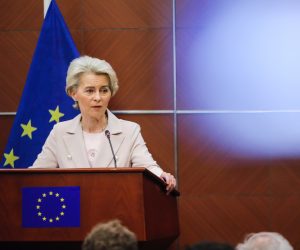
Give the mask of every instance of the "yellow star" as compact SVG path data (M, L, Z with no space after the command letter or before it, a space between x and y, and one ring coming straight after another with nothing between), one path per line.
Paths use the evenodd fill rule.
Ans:
M55 110L51 110L51 108L49 111L51 115L51 118L49 122L54 121L56 121L58 124L60 117L64 116L64 114L59 112L59 106L57 106Z
M31 120L28 120L30 121L26 124L28 125L22 124L21 125L22 129L23 127L23 132L21 136L22 137L26 135L28 135L29 138L32 139L32 132L36 130L37 130L37 128L32 126L31 124Z
M4 153L4 156L6 160L4 164L4 166L9 165L7 164L11 165L12 168L14 168L14 161L18 160L19 158L19 157L14 155L13 149L12 149L9 154Z

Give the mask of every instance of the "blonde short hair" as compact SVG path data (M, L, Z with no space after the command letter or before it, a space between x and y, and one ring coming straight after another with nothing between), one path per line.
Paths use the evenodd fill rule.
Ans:
M72 91L76 90L78 88L79 84L80 76L84 73L89 72L101 75L102 74L107 75L109 78L109 87L113 97L117 91L119 87L118 84L118 80L115 72L109 63L104 60L99 59L88 56L81 56L81 57L74 59L70 64L67 72L66 83L66 91L69 96L71 95Z

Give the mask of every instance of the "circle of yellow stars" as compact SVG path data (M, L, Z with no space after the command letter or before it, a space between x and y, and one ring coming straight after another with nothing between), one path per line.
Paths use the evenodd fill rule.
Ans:
M37 216L41 218L43 222L53 223L55 222L59 222L64 215L65 215L65 211L67 207L65 203L65 200L58 192L54 194L54 192L50 191L49 192L45 192L37 199L37 203L35 207L35 208L37 212ZM57 215L56 215L52 217L48 217L46 213L43 212L43 200L47 199L48 197L53 198L59 199L60 205Z
M38 128L33 126L32 123L31 119L26 123L28 124L23 124L23 122L20 126L22 127L23 131L21 135L21 137L28 136L28 138L32 140L32 133L38 129ZM9 165L13 168L14 168L14 164L16 160L20 159L20 157L14 154L14 149L12 148L10 152L7 154L8 153L4 153L5 160L4 165L5 166ZM64 113L61 113L59 109L59 106L57 106L55 110L49 109L49 113L51 114L51 119L50 117L49 123L53 121L54 121L57 123L58 123L60 118L64 116Z

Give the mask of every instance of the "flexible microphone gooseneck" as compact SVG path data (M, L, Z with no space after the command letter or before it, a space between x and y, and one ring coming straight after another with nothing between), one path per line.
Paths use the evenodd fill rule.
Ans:
M115 168L117 168L116 158L112 145L110 138L110 134L109 130L105 130L105 134L108 139L112 153L114 162Z

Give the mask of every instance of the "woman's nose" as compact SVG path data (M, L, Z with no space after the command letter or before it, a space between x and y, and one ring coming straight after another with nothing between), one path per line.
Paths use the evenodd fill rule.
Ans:
M100 92L96 91L94 95L94 100L96 101L100 101L101 100L101 96Z

